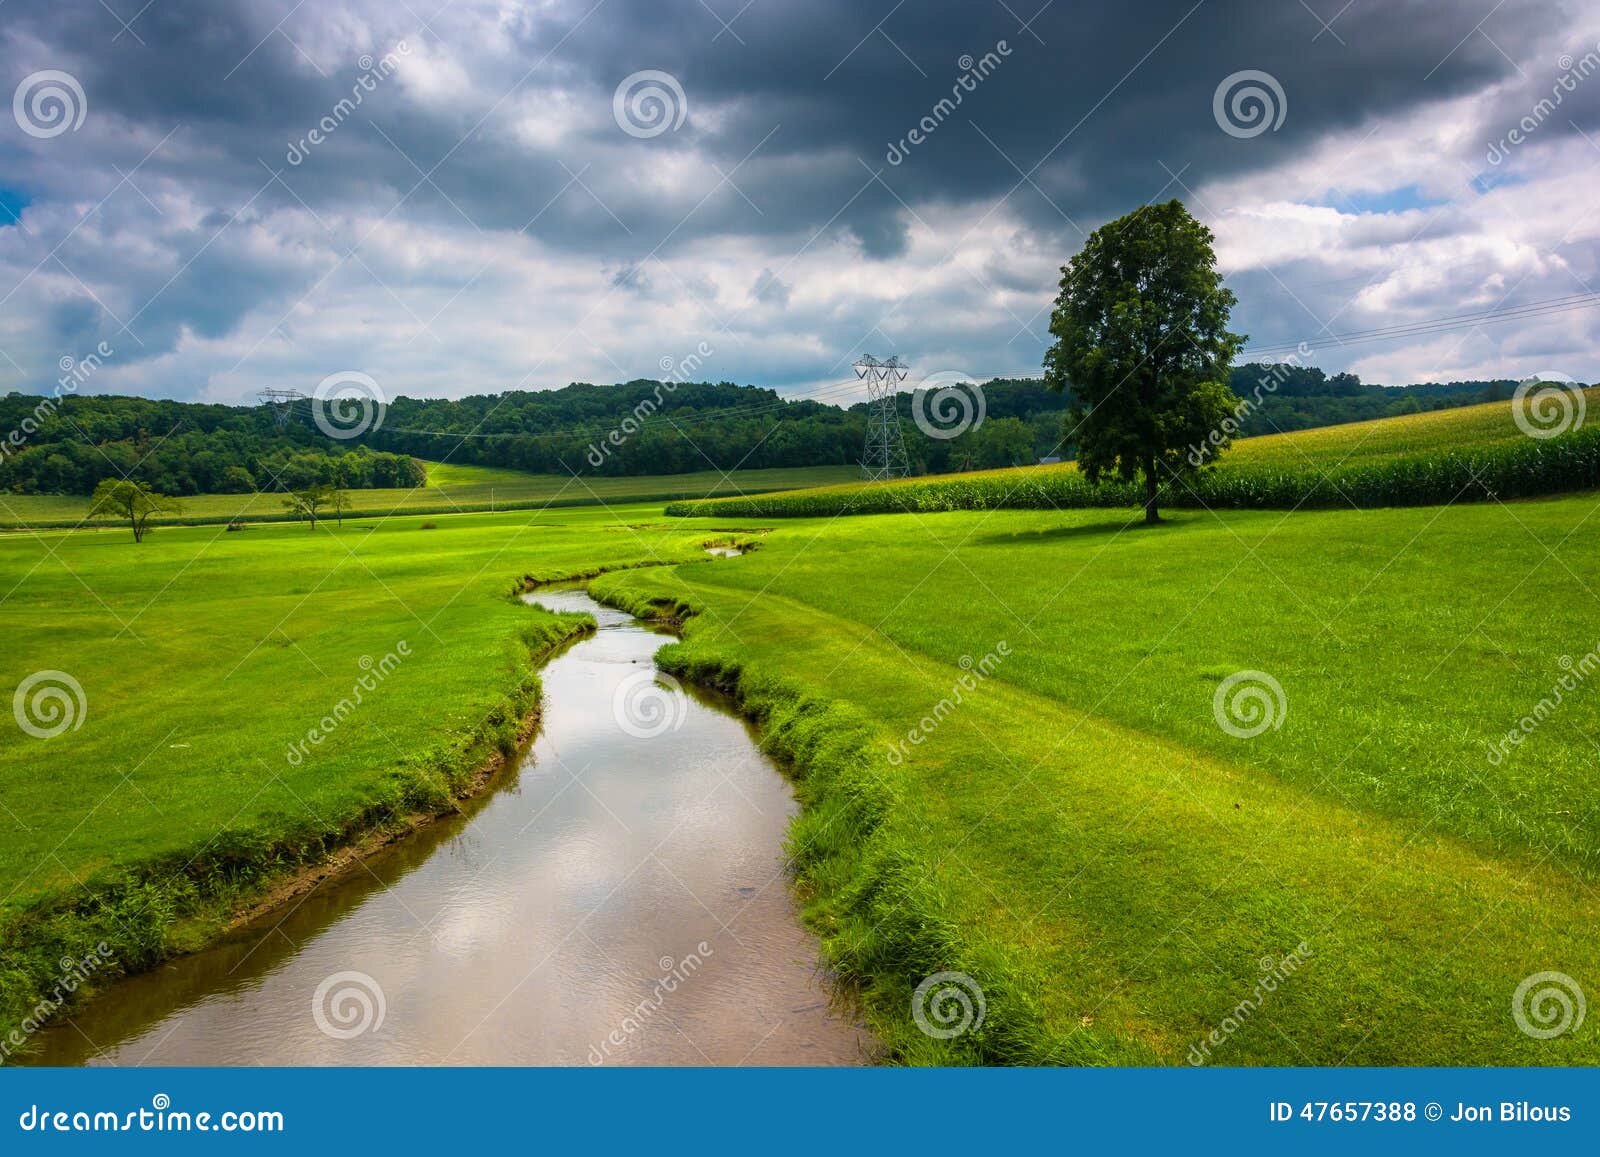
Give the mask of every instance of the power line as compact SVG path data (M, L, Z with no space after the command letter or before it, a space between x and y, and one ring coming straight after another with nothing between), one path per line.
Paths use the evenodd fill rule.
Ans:
M1546 317L1600 305L1600 293L1589 292L1503 307L1339 334L1328 334L1313 340L1250 346L1243 352L1252 355L1292 352L1303 345L1322 344L1329 346L1355 345L1407 337L1424 336L1484 325Z

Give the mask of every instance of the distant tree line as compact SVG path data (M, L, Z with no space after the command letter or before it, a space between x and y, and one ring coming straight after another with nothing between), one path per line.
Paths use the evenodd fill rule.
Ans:
M786 400L773 390L727 383L680 383L667 389L655 381L639 380L612 386L574 384L563 389L476 396L455 400L397 398L389 407L382 427L364 438L371 445L425 459L514 468L538 472L609 476L672 474L699 471L852 464L860 461L866 430L865 401L846 407L810 400ZM995 380L984 387L987 418L967 432L948 440L926 436L915 425L909 391L897 399L912 463L926 473L1025 464L1051 452L1060 438L1061 398L1049 395L1040 382ZM607 439L618 430L629 430L614 443Z
M29 420L33 429L19 444L0 442L0 492L90 494L102 480L127 477L165 495L413 486L426 480L421 459L590 476L678 474L699 471L852 464L860 460L866 429L865 401L844 407L816 401L786 400L773 390L728 383L663 383L641 380L615 385L574 384L561 389L472 396L455 400L398 398L389 404L382 426L354 441L332 440L299 415L280 430L267 408L96 395L63 397L53 412L40 416L40 397L15 393L0 397L0 439ZM1241 419L1242 435L1287 431L1509 398L1517 383L1507 380L1388 387L1364 384L1355 375L1281 364L1233 366L1228 384L1239 398L1260 398ZM898 403L911 461L918 472L940 473L1026 464L1048 456L1075 457L1065 398L1033 379L996 379L983 384L984 420L951 439L930 438L914 423L912 394L902 391ZM595 453L627 419L645 413L608 453ZM1260 388L1269 374L1275 388Z
M473 396L457 400L400 398L390 404L383 427L364 438L372 445L426 459L554 473L609 476L671 474L697 471L854 464L860 460L866 429L865 401L845 407L814 401L784 399L773 390L727 383L684 383L667 390L655 381L638 380L613 386L575 384L562 389ZM1364 384L1352 373L1328 375L1320 369L1277 364L1233 366L1228 384L1241 399L1257 395L1263 400L1242 419L1243 436L1295 430L1510 398L1516 382L1508 380L1390 387ZM1028 464L1045 457L1074 457L1065 399L1035 379L994 379L983 384L985 420L956 437L942 440L923 433L913 421L914 396L903 390L897 401L910 458L917 472L940 473ZM642 406L648 414L621 443L607 452L606 437ZM1262 376L1271 373L1276 389L1258 389Z
M1241 434L1245 436L1291 431L1510 399L1518 383L1513 380L1473 381L1393 387L1363 384L1355 373L1328 375L1318 368L1274 363L1257 363L1232 367L1229 385L1240 398L1260 397L1260 404L1243 417Z
M63 397L47 411L36 396L12 393L0 398L0 438L8 431L25 432L4 443L0 456L0 491L22 493L91 494L103 480L132 480L165 495L299 490L319 484L347 489L418 486L426 480L424 467L409 457L329 438L307 422L295 420L279 430L270 411L260 408L95 395Z

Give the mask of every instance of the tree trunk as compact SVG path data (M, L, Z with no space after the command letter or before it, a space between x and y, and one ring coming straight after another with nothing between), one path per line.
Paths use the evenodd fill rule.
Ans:
M1158 482L1155 471L1155 461L1153 457L1148 457L1144 463L1145 485L1146 494L1144 507L1146 524L1154 524L1160 521L1158 510Z

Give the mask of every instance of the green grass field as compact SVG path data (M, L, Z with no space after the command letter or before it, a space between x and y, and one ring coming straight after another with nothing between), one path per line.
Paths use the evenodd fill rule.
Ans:
M33 671L63 671L79 683L86 708L60 736L33 739L8 719L0 750L0 1033L33 1004L28 977L40 968L53 977L65 941L109 939L123 963L148 966L170 949L207 935L207 922L287 868L315 858L383 817L442 806L495 747L505 747L538 692L531 655L573 628L510 597L517 582L665 560L702 558L705 532L661 521L656 507L439 517L433 530L416 517L348 523L341 529L272 523L229 535L221 527L163 528L136 547L128 534L20 533L0 541L0 590L18 631L3 663L6 697ZM296 762L289 749L388 657L400 659L355 712Z
M1600 562L1600 500L1592 498L1371 512L1183 514L1154 530L1130 525L1131 511L914 515L787 523L735 567L610 575L593 585L638 607L659 599L699 611L672 662L685 671L737 679L805 769L809 811L795 839L836 968L867 986L880 1033L912 1060L1177 1063L1254 992L1262 965L1308 945L1307 962L1212 1053L1216 1063L1591 1063L1600 1058L1600 1033L1537 1042L1515 1028L1510 1001L1522 978L1549 969L1600 984L1600 954L1590 934L1600 910L1600 845L1591 780L1600 722L1600 686L1578 684L1543 725L1497 764L1489 750L1600 645L1600 604L1590 580ZM938 968L969 972L989 995L989 1027L953 1051L909 1028L906 991ZM1281 684L1286 708L1279 728L1242 740L1219 727L1212 699L1222 680L1240 670L1265 671ZM937 711L975 662L1004 643L1010 652L952 713ZM924 742L889 752L927 718Z
M418 489L374 489L350 491L354 514L443 513L570 506L758 492L836 483L859 477L856 467L813 467L735 471L725 476L715 471L666 476L600 477L565 477L489 467L428 462L428 486ZM90 503L85 495L0 495L0 529L26 526L68 528L84 520ZM201 495L183 499L182 518L166 522L221 523L236 518L252 521L286 519L282 495L275 492L232 495Z
M0 539L0 591L13 623L3 671L8 689L39 669L69 672L84 689L82 727L42 740L9 727L0 743L0 1027L15 1022L63 953L107 937L135 968L205 939L231 905L388 816L446 805L484 755L505 746L536 691L530 656L574 628L508 597L521 581L657 563L597 577L591 589L630 608L688 617L685 639L662 657L671 670L733 689L795 771L805 811L791 838L809 918L895 1060L920 1062L1189 1063L1248 1064L1556 1064L1600 1062L1600 1026L1541 1041L1517 1029L1511 1001L1524 977L1555 971L1600 992L1600 835L1591 781L1600 729L1600 495L1373 510L1180 511L1145 529L1132 509L966 511L853 518L668 520L659 505L365 520L311 533L302 525L161 528L139 547L125 534L18 533ZM983 1028L946 1042L916 1031L910 993L926 975L950 969L973 977L987 1001ZM299 764L288 748L404 640L410 654ZM1280 690L1269 727L1247 739L1217 690L1238 672ZM744 526L760 547L738 560L706 562L700 547ZM1414 435L1403 424L1370 439L1400 446Z

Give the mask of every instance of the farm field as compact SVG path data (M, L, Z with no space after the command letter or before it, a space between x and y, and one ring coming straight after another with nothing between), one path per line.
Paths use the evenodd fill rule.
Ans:
M205 938L229 905L385 816L440 805L482 755L505 743L536 688L530 656L575 627L508 598L519 581L661 562L595 579L594 592L634 609L691 612L685 641L663 660L682 675L737 685L773 748L794 758L807 811L793 834L802 888L834 969L860 987L871 1025L897 1060L1179 1064L1271 975L1293 973L1202 1058L1209 1063L1568 1063L1600 1060L1591 1032L1535 1041L1511 1023L1511 991L1534 971L1599 974L1600 856L1590 786L1600 703L1581 682L1525 741L1495 761L1491 748L1600 645L1597 497L1377 511L1177 513L1156 529L1134 528L1135 510L1004 511L743 523L760 548L737 560L705 561L702 546L733 534L738 520L663 519L659 504L564 510L360 521L333 527L164 528L136 547L125 534L13 534L0 543L0 578L18 615L5 666L12 682L39 668L66 670L83 685L83 726L44 743L9 731L1 759L0 960L12 1018L27 1004L18 979L50 966L72 938L109 936L136 967ZM986 1027L949 1042L916 1031L906 991L937 969L959 969L984 987ZM1282 688L1273 727L1243 739L1220 727L1213 695L1236 672L1263 672ZM298 765L289 746L404 640L407 651L360 708Z
M1322 469L1417 455L1488 449L1521 444L1527 437L1514 420L1512 402L1492 402L1482 404L1238 440L1225 456L1227 465L1292 467L1299 464L1310 464ZM1600 386L1583 389L1584 406L1600 405Z
M1281 509L1414 505L1502 497L1566 493L1600 484L1600 435L1568 413L1564 425L1553 400L1548 411L1531 410L1533 424L1551 430L1549 439L1530 438L1519 426L1509 401L1242 439L1232 444L1218 464L1189 479L1167 478L1163 504L1199 508L1251 507ZM811 488L797 494L769 493L749 498L673 503L671 511L680 514L737 513L761 517L999 508L1060 508L1133 504L1140 499L1132 485L1107 482L1092 488L1068 462L906 479L868 486L857 481ZM1600 403L1600 387L1583 390L1584 407Z
M428 462L428 485L420 489L366 489L349 491L353 515L436 513L518 508L559 507L743 493L837 483L860 476L857 467L833 466L733 471L725 476L715 471L665 476L579 477L533 474L510 469ZM234 519L275 521L287 518L281 493L201 495L182 499L183 511L180 517L157 522L218 523ZM28 526L67 528L79 525L90 507L87 496L0 494L0 529Z

